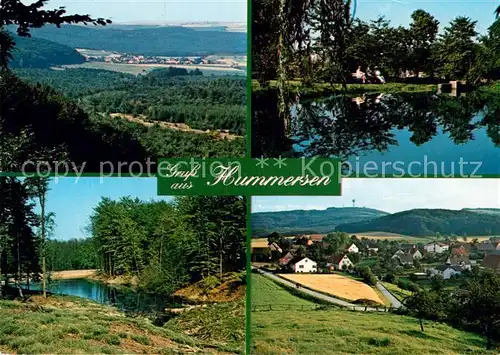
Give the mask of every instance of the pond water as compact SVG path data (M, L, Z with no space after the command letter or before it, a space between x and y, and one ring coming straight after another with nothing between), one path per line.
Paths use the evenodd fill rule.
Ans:
M274 94L256 95L253 102L254 112L253 132L256 143L252 148L254 157L265 156L309 157L313 156L339 158L350 163L348 170L364 174L377 173L398 174L404 171L411 174L461 174L500 175L500 95L483 91L476 91L458 97L426 93L366 94L357 96L335 95L320 98L296 100L289 105L288 120L278 119L276 100Z
M89 299L102 304L112 305L124 312L137 313L162 313L167 306L175 306L173 299L163 296L141 292L129 287L116 287L99 282L86 279L70 279L66 280L59 280L50 282L47 286L47 291L57 294L76 296ZM30 290L42 290L41 284L30 284Z

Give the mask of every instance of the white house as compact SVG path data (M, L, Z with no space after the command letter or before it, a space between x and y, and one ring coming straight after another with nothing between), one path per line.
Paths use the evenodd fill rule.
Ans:
M347 248L347 252L352 253L359 253L359 249L354 243L352 244Z
M463 268L459 266L441 265L429 270L429 272L433 275L440 275L442 276L444 280L450 279L452 277L456 275L461 275L462 271L463 273Z
M437 253L439 254L445 252L449 250L449 245L446 244L441 242L433 242L426 244L424 247L425 251L431 253Z
M295 273L308 273L317 272L317 263L314 261L306 257L302 257L304 258L300 258L297 261L293 260L289 263L293 265L293 269Z
M399 258L399 256L406 254L400 249L391 257L394 259Z
M327 267L332 268L332 267L336 270L345 270L345 269L350 267L354 267L354 265L347 255L348 254L336 254L338 255L333 255L328 258L327 263Z
M422 259L423 256L421 252L417 249L412 249L414 250L410 250L409 254L411 255L413 259Z

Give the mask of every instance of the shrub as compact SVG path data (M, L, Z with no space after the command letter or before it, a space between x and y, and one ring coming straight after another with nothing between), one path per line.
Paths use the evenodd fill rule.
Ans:
M121 341L120 337L117 335L115 334L108 336L106 340L108 344L113 345L120 345Z

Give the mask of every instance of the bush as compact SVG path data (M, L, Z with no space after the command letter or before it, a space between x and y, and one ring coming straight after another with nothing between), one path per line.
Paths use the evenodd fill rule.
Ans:
M407 290L411 291L412 292L418 292L420 288L415 282L408 282L407 286Z
M392 273L388 273L390 274L386 274L384 278L384 281L391 283L394 283L396 280L396 278L394 274Z
M399 279L397 281L397 286L402 289L407 290L408 286L407 282L405 280Z

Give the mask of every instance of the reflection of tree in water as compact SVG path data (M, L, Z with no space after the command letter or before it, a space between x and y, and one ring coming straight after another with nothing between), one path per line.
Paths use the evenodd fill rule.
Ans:
M254 137L253 156L272 155L337 157L344 159L372 151L387 152L391 145L399 145L394 134L395 129L407 129L411 134L410 141L418 146L428 142L439 133L438 127L447 135L454 144L464 144L474 139L474 131L484 127L488 136L496 146L500 146L500 96L489 93L476 91L465 96L453 97L441 95L398 93L400 94L367 94L357 97L338 95L319 100L304 100L291 106L290 132L285 132L286 125L278 118L277 113L267 108L275 107L275 97L271 94L254 96L254 112L253 131ZM291 144L296 146L293 154Z

